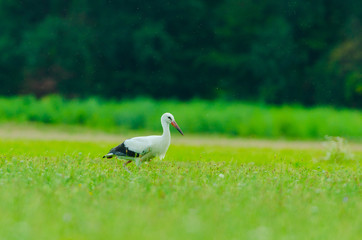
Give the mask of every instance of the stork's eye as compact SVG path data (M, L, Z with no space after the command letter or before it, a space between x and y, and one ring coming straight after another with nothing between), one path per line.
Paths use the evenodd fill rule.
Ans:
M172 120L170 116L167 117L169 118L167 119Z

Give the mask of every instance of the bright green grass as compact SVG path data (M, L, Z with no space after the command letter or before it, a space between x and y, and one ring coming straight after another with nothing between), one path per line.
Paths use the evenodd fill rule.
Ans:
M115 159L104 160L99 157L115 144L89 142L0 140L0 240L22 239L78 239L241 239L360 239L362 233L361 170L359 165L361 154L357 153L354 161L344 163L322 162L314 161L325 153L317 150L281 150L250 148L172 145L164 161L154 161L149 164L145 164L138 170L133 164L130 168L132 175L124 171L119 163Z
M196 100L187 102L171 101L157 101L150 99L142 99L118 101L106 101L95 98L91 98L83 100L76 99L68 100L58 96L49 96L38 100L33 97L26 97L0 98L0 121L7 122L37 122L49 124L81 125L110 132L136 130L144 130L156 132L160 132L160 116L165 112L172 112L184 133L197 133L220 134L232 136L273 138L285 137L295 139L317 139L322 140L326 136L338 136L355 140L362 140L362 111L347 109L335 109L331 107L324 107L304 108L300 106L270 106L254 103L217 101L208 101Z

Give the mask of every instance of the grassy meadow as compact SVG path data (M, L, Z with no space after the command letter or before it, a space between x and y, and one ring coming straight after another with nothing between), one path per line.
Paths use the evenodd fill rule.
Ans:
M26 139L3 134L0 139L0 239L8 240L19 239L78 239L238 239L360 239L362 219L361 176L361 148L354 148L354 158L348 161L332 159L322 160L327 150L311 145L304 148L295 148L291 145L275 147L267 145L245 147L235 142L230 147L226 139L220 138L213 143L202 144L202 139L198 145L184 143L173 131L174 140L164 161L156 160L137 168L133 163L130 167L131 175L123 169L119 161L112 159L105 160L100 157L117 143L112 136L109 141L89 134L88 139L78 139L70 134L67 139L57 139L56 133L53 139Z
M66 100L58 96L37 99L29 97L0 98L0 240L26 240L57 239L61 240L104 239L314 239L360 239L362 220L361 169L362 150L360 141L362 136L361 111L335 108L324 107L310 108L282 106L278 107L236 102L229 103L221 101L212 102L196 100L188 102L158 101L143 99L124 101L105 101L93 98L82 100ZM160 115L167 111L172 112L186 136L182 137L172 128L172 144L164 161L154 160L138 169L133 163L130 167L131 174L123 170L120 160L100 158L112 147L131 136L160 132ZM329 149L324 149L320 141L325 135L341 136L353 141L350 149L344 147L343 142L332 139ZM290 141L290 139L304 139L304 141ZM261 137L268 140L257 140Z
M165 112L171 112L186 134L215 134L239 137L267 138L274 139L278 138L297 139L314 139L323 140L325 136L341 136L350 140L362 141L362 111L347 109L337 109L330 107L320 107L306 108L299 106L271 106L254 103L196 100L187 102L171 101L157 101L149 99L143 99L116 101L106 101L95 98L67 100L59 96L50 96L40 99L29 96L24 97L0 98L0 122L10 122L25 123L30 122L56 125L63 124L76 126L80 125L109 132L137 130L156 132L160 132L160 116Z

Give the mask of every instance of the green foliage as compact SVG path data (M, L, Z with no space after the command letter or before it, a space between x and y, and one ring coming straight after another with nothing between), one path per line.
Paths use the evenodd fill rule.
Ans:
M0 95L15 95L25 93L40 96L56 93L69 97L99 96L103 98L124 99L138 97L149 97L161 99L172 98L187 100L195 98L258 101L275 104L296 103L309 106L321 104L362 108L361 71L361 1L355 0L306 1L274 0L261 0L256 3L252 0L192 0L174 1L154 0L146 3L140 0L126 1L108 1L104 4L94 1L71 1L52 0L36 2L28 0L17 1L0 0Z
M359 179L361 175L360 167L355 160L339 164L332 162L314 162L312 157L323 155L320 151L305 149L294 149L278 150L272 149L202 146L188 146L172 145L164 161L156 160L138 169L132 164L130 168L133 174L128 174L117 160L99 158L115 143L99 142L0 140L0 238L9 240L24 239L196 239L343 239L360 240L361 207Z
M106 101L96 98L67 100L58 96L49 96L38 100L30 96L25 97L0 98L0 121L34 122L58 124L83 125L109 131L146 130L154 132L160 132L160 116L165 112L172 112L186 134L195 133L224 134L232 136L278 138L282 137L306 139L322 139L327 135L339 136L351 139L361 140L362 134L362 127L361 123L362 115L361 111L342 109L338 110L329 107L305 108L297 106L285 106L279 107L238 102L210 101L195 100L190 102L168 101L157 101L149 99L142 99L118 101Z

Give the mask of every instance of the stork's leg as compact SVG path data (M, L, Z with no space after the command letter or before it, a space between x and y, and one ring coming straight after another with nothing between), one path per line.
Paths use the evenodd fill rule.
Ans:
M148 161L151 159L152 159L153 156L152 153L148 153L144 155L140 158L139 163L139 167L143 162Z
M133 161L131 160L129 160L123 164L123 168L129 173L132 174L126 166L127 165Z

